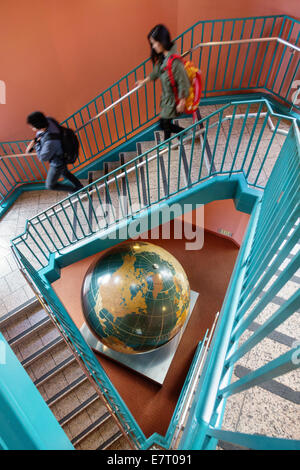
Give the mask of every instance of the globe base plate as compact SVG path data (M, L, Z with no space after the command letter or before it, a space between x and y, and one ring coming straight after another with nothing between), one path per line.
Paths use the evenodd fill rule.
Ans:
M101 343L93 334L85 323L82 326L80 330L82 335L89 346L94 350L135 371L157 383L162 385L164 381L175 354L180 342L185 329L189 321L199 294L197 292L190 290L190 309L186 320L183 326L177 335L170 341L157 349L148 352L136 354L126 354L115 351Z

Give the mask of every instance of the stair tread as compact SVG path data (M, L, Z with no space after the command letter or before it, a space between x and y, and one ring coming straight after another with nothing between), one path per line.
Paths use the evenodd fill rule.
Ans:
M99 170L95 171L89 172L92 173L92 180L93 182L97 180L103 176L104 175L104 171L103 170Z
M129 162L135 158L136 158L137 154L136 150L131 152L121 152L120 155L120 159L121 161L121 156L123 157L124 163L128 163Z
M87 380L87 376L83 373L82 375L73 381L72 383L65 387L57 393L52 397L46 401L47 406L51 406L64 396L86 380Z
M29 356L21 362L22 366L25 367L29 365L32 361L43 355L52 349L52 348L61 343L64 341L63 337L57 337L45 346Z
M30 299L1 317L0 322L0 329L9 323L10 321L15 320L19 317L26 314L26 313L30 313L30 309L35 307L40 306L40 302L35 298L37 297L34 297Z
M41 385L43 383L48 379L76 360L74 356L72 355L65 359L53 368L33 382L36 387L37 387Z
M71 441L72 444L75 445L77 444L85 438L92 432L96 430L101 424L111 417L110 413L107 410L102 416L92 423L83 431L76 436Z
M51 323L51 318L47 316L46 315L43 319L37 322L33 325L17 335L9 340L8 342L10 346L14 345L15 344L23 339L27 338L30 335L34 333L40 328Z
M96 393L92 395L82 403L75 408L70 412L62 418L59 421L59 425L63 426L72 419L76 417L79 413L86 409L89 405L95 402L99 397L97 393Z
M156 141L154 140L152 141L145 141L139 142L142 152L143 154L146 151L151 149L157 145Z
M103 443L98 447L97 448L96 450L104 450L111 445L123 435L121 431L117 431L116 433L109 438Z

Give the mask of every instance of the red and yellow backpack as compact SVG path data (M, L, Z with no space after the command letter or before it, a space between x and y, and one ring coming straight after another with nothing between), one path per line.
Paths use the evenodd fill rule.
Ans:
M180 60L183 64L191 85L189 90L189 94L186 100L185 109L186 114L193 114L198 108L201 97L202 86L201 73L199 69L190 61L185 61L181 56L176 54L173 54L169 56L167 64L165 68L167 70L175 98L176 104L179 102L178 93L176 84L172 70L172 65L174 60L176 59Z

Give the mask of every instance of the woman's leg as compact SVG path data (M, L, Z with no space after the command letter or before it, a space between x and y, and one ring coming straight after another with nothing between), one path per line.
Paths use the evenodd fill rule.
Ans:
M176 134L184 130L184 128L175 124L174 125L171 121L170 124L170 126L171 132Z
M170 119L166 119L162 118L160 120L160 126L161 128L164 132L164 140L167 140L171 135L170 124L171 120Z
M166 140L171 137L171 133L175 133L176 134L184 130L185 129L177 125L173 124L171 119L165 119L161 118L160 121L160 126L161 128L164 132L164 140Z

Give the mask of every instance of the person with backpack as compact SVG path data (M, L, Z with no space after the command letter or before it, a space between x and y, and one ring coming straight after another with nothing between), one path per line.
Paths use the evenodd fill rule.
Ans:
M151 52L151 59L154 66L152 72L143 80L137 81L137 85L142 85L151 80L155 80L160 78L162 86L162 94L160 104L161 109L160 116L160 126L164 133L164 141L171 137L171 133L179 133L185 129L172 123L172 120L184 112L185 108L186 100L188 98L191 84L183 63L176 54L176 46L171 40L169 31L164 25L160 24L153 27L147 37L150 44ZM171 72L167 71L171 64ZM174 53L176 58L172 60ZM174 81L173 86L170 78ZM170 59L172 62L170 65Z
M49 162L49 168L45 183L46 189L61 191L65 191L71 194L84 187L77 177L70 172L67 167L67 163L74 163L78 155L79 146L77 138L72 130L62 127L55 119L45 116L42 112L36 111L27 116L27 122L36 134L35 139L30 142L25 153L29 153L35 149L39 160L43 162ZM72 184L67 184L57 183L62 176L69 180Z

